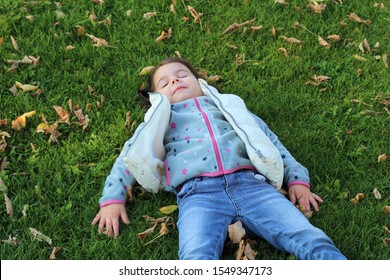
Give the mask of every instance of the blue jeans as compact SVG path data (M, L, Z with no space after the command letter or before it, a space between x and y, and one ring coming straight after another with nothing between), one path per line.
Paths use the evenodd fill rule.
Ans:
M186 181L177 195L177 201L179 208L178 228L179 232L179 259L220 259L228 232L228 226L240 219L247 231L267 241L281 251L292 253L299 259L347 259L344 255L337 249L329 237L321 230L311 225L307 218L285 197L266 182L264 177L249 170L216 177L199 177Z

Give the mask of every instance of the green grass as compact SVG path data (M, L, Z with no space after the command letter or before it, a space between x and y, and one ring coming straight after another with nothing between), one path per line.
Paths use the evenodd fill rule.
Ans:
M390 227L390 214L382 212L382 207L390 204L390 160L378 162L379 154L390 154L389 109L381 100L389 101L390 83L389 69L382 60L376 61L375 56L389 55L390 5L383 10L374 6L375 1L345 1L341 6L329 0L322 14L313 14L304 0L287 1L288 5L279 5L272 0L262 1L243 0L234 2L221 0L207 1L176 1L176 16L169 11L171 0L141 1L107 1L102 7L90 1L63 0L60 8L52 1L23 1L3 0L0 9L0 36L4 42L0 45L0 120L7 119L9 124L0 126L0 131L10 133L5 151L0 152L1 163L5 157L10 163L0 174L13 205L14 217L8 216L4 201L0 207L0 238L18 237L19 246L1 242L1 259L48 259L54 246L63 247L56 255L57 259L177 259L177 230L148 245L137 239L137 234L149 227L142 215L160 217L159 207L175 203L174 195L167 193L136 195L135 202L126 206L131 219L130 226L122 226L120 238L110 239L97 233L97 229L90 224L96 213L104 181L123 145L134 130L125 126L126 112L130 112L132 120L141 123L144 112L135 92L146 78L139 75L142 68L154 64L178 51L199 69L205 69L209 75L222 75L222 80L217 85L224 92L236 93L246 100L250 109L263 118L297 159L309 169L315 191L325 200L319 213L311 218L312 223L325 231L349 259L390 259L390 245L385 246L381 239L390 237L383 226ZM48 143L49 136L35 131L43 114L51 124L58 118L52 106L58 105L67 110L69 98L89 115L90 123L84 132L73 115L70 125L60 123L58 143ZM257 259L289 259L293 257L276 250L262 240L256 240ZM44 92L43 96L20 92L15 96L8 90L16 81L26 84L37 84ZM37 66L22 64L15 73L7 72L9 59L22 59L26 54L42 58ZM263 29L254 33L241 29L223 36L223 31L234 22L240 23L255 18L253 26L263 25ZM34 109L37 113L27 120L27 127L18 132L11 129L11 121ZM52 245L35 240L29 232L31 226L54 240ZM319 86L305 85L312 75L325 75L332 78ZM109 47L94 48L86 32L109 42ZM379 41L379 49L362 54L358 46L366 38L372 48ZM203 15L200 22L195 25L186 5L190 5ZM159 43L154 42L162 30L173 29L172 37ZM227 243L222 259L233 259L236 247ZM369 25L348 20L350 12L373 22ZM87 18L93 11L100 22L109 18L112 25L92 22ZM304 42L298 45L289 44L278 36L294 37ZM367 197L356 205L350 199L362 191ZM319 35L332 44L328 50L316 42ZM143 19L143 13L157 11L157 16L149 20ZM332 42L326 38L332 34L340 34L342 41ZM235 64L237 54L245 54L245 62L240 65ZM382 193L382 200L375 199L372 192L375 187ZM15 37L20 51L14 49L9 36ZM277 50L282 46L289 52L289 58ZM84 35L77 34L77 25L84 26ZM56 17L56 10L62 11L66 16L60 19ZM24 205L28 205L26 218L22 213ZM365 57L365 62L355 59L354 55ZM69 45L76 47L69 52L64 49ZM86 112L87 103L92 103L92 109ZM277 31L276 37L270 32L273 26ZM88 84L94 88L93 94L88 91ZM35 16L31 22L25 18L29 15ZM98 106L102 94L105 101ZM356 73L362 68L362 76ZM190 17L184 22L181 17ZM236 50L227 45L236 45Z

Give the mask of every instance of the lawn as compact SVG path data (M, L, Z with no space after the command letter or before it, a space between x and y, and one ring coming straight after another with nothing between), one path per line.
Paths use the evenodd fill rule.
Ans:
M91 223L99 208L98 203L105 179L124 143L143 120L145 109L137 94L148 78L140 73L146 67L154 65L164 58L179 55L187 59L224 92L237 94L247 101L249 109L262 118L297 159L310 170L312 188L325 200L319 211L310 218L311 222L325 231L349 259L376 260L390 259L390 159L390 81L388 56L390 52L390 5L374 1L327 0L317 1L297 0L179 1L163 0L138 1L90 0L36 1L0 0L0 185L1 191L0 217L1 259L63 259L67 260L90 259L177 259L178 233L173 225L169 225L169 233L151 241L158 235L159 227L142 241L137 235L152 226L143 215L157 218L165 216L159 208L176 203L174 194L162 192L157 194L143 193L140 187L134 189L134 201L127 204L131 225L121 225L121 235L115 239L100 235ZM259 238L250 241L258 259L294 259L294 256L278 251ZM227 241L222 259L234 259L237 246ZM168 214L172 222L177 222L177 211Z

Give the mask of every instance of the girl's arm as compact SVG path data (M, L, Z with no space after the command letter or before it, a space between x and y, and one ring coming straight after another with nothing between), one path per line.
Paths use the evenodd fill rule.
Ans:
M297 161L295 159L283 144L279 140L277 136L269 129L265 122L255 115L253 115L259 126L270 139L279 151L283 161L284 167L284 182L288 188L289 197L290 201L294 204L298 204L303 207L303 211L307 212L310 211L310 205L312 205L315 211L319 210L318 206L318 202L323 202L323 200L317 195L311 192L309 174L308 170Z

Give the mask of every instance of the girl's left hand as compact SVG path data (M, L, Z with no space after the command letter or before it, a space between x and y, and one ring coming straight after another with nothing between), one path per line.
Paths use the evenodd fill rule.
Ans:
M313 207L315 211L319 211L319 209L318 202L322 203L323 201L321 197L311 192L311 190L307 187L303 185L300 185L296 184L298 185L293 185L289 187L288 192L290 201L294 204L298 204L302 207L305 212L309 212L310 210L310 206L314 206Z

